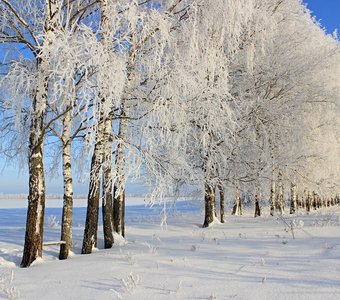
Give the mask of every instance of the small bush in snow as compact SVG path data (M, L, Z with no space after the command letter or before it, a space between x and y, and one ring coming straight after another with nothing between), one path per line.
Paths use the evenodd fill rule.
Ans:
M296 229L300 229L304 226L304 222L301 220L294 219L290 222L290 226L288 227ZM286 228L287 233L290 229L287 230Z
M59 221L58 221L56 216L55 215L52 215L48 216L48 227L51 228L58 228L59 226Z
M123 277L121 280L122 285L125 291L129 293L132 293L134 289L136 289L139 284L140 284L141 280L140 276L139 275L135 275L131 272L125 279Z
M13 270L11 274L12 275L6 274L0 274L0 297L4 296L8 299L18 299L20 298L20 294L14 286L12 286L13 277L14 275Z
M208 300L217 300L217 298L215 294L211 294L208 298Z

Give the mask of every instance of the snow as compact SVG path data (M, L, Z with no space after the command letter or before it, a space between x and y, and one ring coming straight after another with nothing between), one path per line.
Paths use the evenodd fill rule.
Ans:
M0 299L163 299L333 299L338 299L340 295L340 207L325 208L308 214L301 210L293 216L285 215L283 219L269 216L269 208L265 209L262 217L254 219L252 209L246 209L244 216L232 216L226 211L226 223L215 222L211 228L202 228L203 216L201 211L202 203L186 201L179 202L167 212L167 226L160 226L164 217L162 213L164 206L145 207L142 198L128 198L126 216L126 240L119 236L115 236L118 243L111 249L103 249L102 229L100 224L98 250L89 255L80 255L86 210L86 200L76 200L74 212L74 252L68 260L58 261L58 246L45 246L43 253L44 257L26 269L19 268L23 248L27 200L0 200ZM55 221L52 227L46 222L44 242L60 240L60 225L62 200L47 200L46 219L50 216Z

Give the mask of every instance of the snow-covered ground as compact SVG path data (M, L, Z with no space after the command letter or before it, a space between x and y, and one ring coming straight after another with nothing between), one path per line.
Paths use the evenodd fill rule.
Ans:
M204 229L200 226L203 220L200 203L194 202L179 202L176 209L169 209L166 220L162 212L163 206L145 207L141 199L131 199L127 201L126 240L116 237L117 243L114 248L107 250L102 249L102 231L100 227L99 250L95 250L92 255L80 255L85 215L85 201L77 200L74 211L74 254L70 259L63 261L57 260L58 246L44 246L44 258L26 269L19 268L23 247L26 212L26 200L0 200L0 299L148 299L276 299L340 299L340 206L312 212L308 217L303 211L293 216L286 215L283 219L269 217L267 210L262 217L254 219L250 210L240 217L228 216L226 222ZM46 214L45 241L57 241L60 237L61 200L48 200Z

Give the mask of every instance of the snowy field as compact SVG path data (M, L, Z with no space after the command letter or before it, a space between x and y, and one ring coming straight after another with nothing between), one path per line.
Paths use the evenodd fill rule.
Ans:
M287 215L282 219L269 216L266 209L262 217L254 219L250 210L241 217L227 215L226 223L222 224L215 223L211 228L204 229L200 226L203 220L201 204L185 201L177 203L176 209L169 207L166 220L162 211L164 206L145 207L141 199L127 199L126 240L116 238L117 242L114 248L107 250L102 249L103 242L101 226L99 234L99 250L90 255L80 255L83 230L86 209L84 200L76 200L74 212L74 255L66 261L58 261L58 246L44 246L44 258L26 269L19 268L23 248L26 211L26 200L0 200L0 299L148 299L262 299L340 299L340 206L314 211L308 216L302 211L292 217ZM46 212L45 242L58 240L60 236L61 200L48 200Z

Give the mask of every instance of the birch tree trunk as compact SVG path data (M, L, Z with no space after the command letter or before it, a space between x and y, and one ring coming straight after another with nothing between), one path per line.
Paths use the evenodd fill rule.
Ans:
M255 195L255 211L254 216L255 218L261 216L260 198L258 197L260 197L258 191Z
M296 184L292 182L291 185L291 195L290 210L290 214L294 214L296 212L297 206L297 199L296 188Z
M43 155L43 145L45 132L44 123L45 112L47 103L48 93L48 77L46 73L48 63L46 57L45 60L37 58L37 68L42 75L43 81L38 83L32 105L32 112L30 128L29 145L29 188L28 205L24 246L23 255L21 263L21 267L28 267L38 257L42 257L43 232L45 203L45 181ZM53 31L55 20L57 18L58 8L56 0L45 0L46 9L45 32L47 38ZM46 42L49 42L48 37Z
M306 204L306 197L304 193L301 193L299 199L300 197L301 208L305 208Z
M312 205L314 210L317 210L317 195L313 190L312 201Z
M94 152L92 157L89 187L87 211L85 227L82 250L82 254L89 254L92 252L92 248L97 246L97 235L99 212L100 188L100 173L104 157L103 150L104 152L105 133L104 135L105 126L110 124L103 119L106 114L103 107L106 101L111 101L111 99L104 99L103 97L99 114L99 119ZM105 0L100 1L101 21L101 42L105 47L109 31L107 9L108 1ZM111 120L108 115L107 119ZM111 128L107 129L111 131Z
M114 231L123 236L125 236L125 180L125 172L126 150L126 139L128 131L128 122L126 118L127 112L123 102L122 107L121 116L119 126L118 138L118 142L116 154L116 162L115 160L116 168L116 177L114 183L114 202L113 206L114 216Z
M213 187L214 195L215 195L213 201L213 208L214 218L217 218L217 212L216 197L216 186Z
M215 194L214 190L209 183L206 182L205 185L205 217L203 227L209 227L209 225L213 222L214 218L214 210Z
M274 179L272 179L271 183L270 200L270 215L273 216L274 216L276 207L277 206L276 199L276 183Z
M278 176L278 206L280 215L283 215L284 213L284 203L283 186L283 181L282 177L283 175L281 170L280 169Z
M274 142L275 139L270 138L269 141L270 146L271 166L271 180L270 199L270 215L273 216L274 216L276 208L277 208L276 197L276 187L275 168L275 153L276 148Z
M61 237L61 241L65 241L65 244L61 244L60 249L59 255L59 259L68 259L69 252L72 248L72 225L73 203L73 188L72 179L71 156L71 142L70 138L71 132L71 110L67 107L68 111L63 120L63 129L62 140L63 146L62 159L63 179L64 183L63 210L62 214Z
M306 202L306 211L309 212L310 212L311 206L311 200L312 202L310 192L307 193Z
M128 94L130 87L134 80L135 70L134 71L135 65L136 54L138 49L136 40L136 38L134 35L133 42L134 46L132 48L130 52L129 57L127 68L127 83L124 90L120 110L121 108L121 112L119 121L118 138L118 142L116 151L116 155L115 164L116 168L113 192L113 225L114 231L124 237L125 235L125 188L126 180L125 167L125 163L127 155L127 150L126 145L128 130L128 108L126 105L126 100L124 97Z
M116 171L114 183L113 214L114 231L123 236L125 236L125 188L126 182L125 165L127 154L127 149L126 145L128 132L128 109L125 97L130 93L131 87L134 83L135 75L135 66L137 53L142 46L159 30L157 29L151 31L149 35L138 41L138 35L132 32L132 42L127 65L127 83L122 94L121 113L119 121L118 142L115 161ZM182 0L176 0L173 5L171 5L167 11L167 15L171 13ZM108 2L106 0L102 2Z
M303 198L301 194L297 193L297 206L298 210L299 208L303 208Z
M111 118L108 118L105 122L104 135L104 139L103 170L103 184L102 182L103 188L102 211L103 221L104 243L104 248L111 248L114 242L113 231L114 224L113 223L113 191L112 168L112 146L111 135L112 125Z
M101 167L103 159L103 120L99 120L98 129L94 151L92 156L90 177L88 197L87 210L86 219L83 242L82 249L82 254L91 254L93 247L97 247L97 235L99 206L100 192L100 177Z
M239 182L236 182L235 185L235 203L233 208L232 215L238 215L238 216L242 215L242 200L241 195Z
M261 201L260 197L261 192L260 191L260 182L261 168L262 162L261 153L259 153L258 164L257 162L256 170L257 168L255 183L255 195L254 199L255 203L255 211L254 216L255 218L259 216L261 216L261 208L260 201ZM256 124L255 127L255 141L259 148L260 149L264 148L263 147L263 138L261 137L260 128L258 124Z
M260 171L258 171L256 175L255 186L255 195L254 199L255 203L255 209L254 216L255 218L261 216L261 203L260 205L261 198L260 181L259 183L260 177ZM261 159L259 159L259 167L261 164ZM257 129L257 136L259 136L258 131Z
M317 194L317 198L318 208L322 208L323 206L323 201L322 197Z
M224 223L225 222L224 218L225 212L225 202L224 189L222 185L219 185L220 199L220 219L221 223Z
M48 84L46 79L43 91L38 91L34 100L33 107L34 111L30 127L29 148L29 190L25 240L23 255L21 267L28 267L38 257L42 257L43 230L44 220L45 198L45 183L43 159L44 119L47 96L47 88Z

